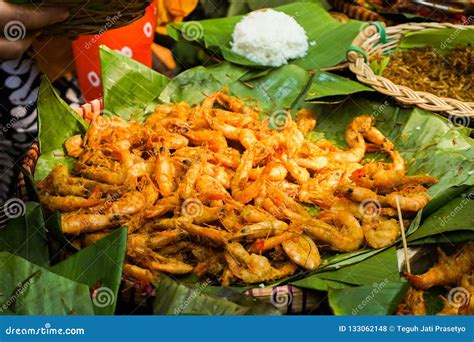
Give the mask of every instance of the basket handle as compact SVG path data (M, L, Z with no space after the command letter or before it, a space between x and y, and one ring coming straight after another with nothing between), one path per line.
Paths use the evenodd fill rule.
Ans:
M348 62L354 63L357 58L363 57L367 62L367 56L361 46L368 38L373 36L378 33L380 36L380 42L383 43L387 42L386 37L385 23L381 22L371 22L362 25L358 34L354 39L351 46L346 54Z

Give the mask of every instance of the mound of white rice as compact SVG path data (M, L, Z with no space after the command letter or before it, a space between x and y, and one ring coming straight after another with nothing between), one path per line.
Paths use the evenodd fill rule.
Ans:
M231 45L234 52L245 57L254 62L263 65L277 67L287 63L291 59L300 58L306 55L308 48L308 40L304 29L298 24L294 18L284 13L269 9L252 12L244 17L237 24L234 29L232 36L233 41Z

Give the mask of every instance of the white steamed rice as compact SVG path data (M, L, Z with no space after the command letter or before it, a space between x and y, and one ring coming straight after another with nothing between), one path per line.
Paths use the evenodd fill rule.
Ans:
M294 18L284 13L269 9L252 12L244 17L237 24L234 29L232 36L233 41L231 45L234 52L245 57L254 62L263 65L277 67L287 63L291 59L300 58L306 55L308 48L308 40L304 29L298 24Z

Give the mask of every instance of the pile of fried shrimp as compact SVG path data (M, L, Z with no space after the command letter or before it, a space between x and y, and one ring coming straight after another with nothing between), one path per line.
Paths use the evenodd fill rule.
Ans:
M299 270L316 270L321 264L320 252L349 252L368 247L379 248L391 245L399 238L401 231L396 209L398 202L406 228L410 219L431 199L424 187L437 181L434 177L427 175L406 176L405 161L392 144L374 125L374 119L365 115L355 117L344 132L348 149L340 149L326 139L312 141L304 137L316 128L317 114L307 108L299 110L294 118L288 113L279 118L259 119L263 113L221 90L205 98L201 104L176 103L159 105L143 124L118 118L94 117L84 136L74 136L65 141L65 151L75 160L72 170L61 164L56 165L49 175L38 184L42 202L49 210L61 212L62 231L80 248L90 245L119 227L126 226L128 230L127 256L124 271L127 276L142 280L151 280L160 273L185 274L193 272L200 277L211 277L223 285L263 283L290 276ZM367 152L378 152L387 155L386 162L363 160Z

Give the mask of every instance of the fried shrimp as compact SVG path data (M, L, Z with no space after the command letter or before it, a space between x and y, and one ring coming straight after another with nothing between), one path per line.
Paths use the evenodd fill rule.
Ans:
M48 196L42 196L41 200L50 210L66 212L77 210L82 208L86 208L95 206L105 202L105 199L98 199L88 198L90 199L74 196L55 196L52 195Z
M316 113L309 109L303 108L305 109L300 109L296 114L296 122L298 130L304 135L305 135L314 130L315 127L317 122Z
M81 135L75 135L70 138L64 143L67 154L72 157L77 158L82 154L84 150L83 147L83 140Z
M305 231L309 236L318 241L329 245L331 249L343 252L347 252L357 250L364 243L364 234L361 225L353 215L348 212L341 211L336 213L332 212L324 212L323 219L312 219L301 222Z
M283 249L290 259L296 264L307 270L313 270L318 268L321 262L319 252L317 246L311 238L305 234L283 241L282 244Z
M263 256L247 252L243 246L235 242L227 244L225 258L229 268L233 275L247 283L251 284L260 282L264 282L288 276L294 273L297 269L295 265L290 263L287 263L277 268L273 267L267 258Z
M387 203L393 208L397 208L397 198L399 203L401 210L408 211L418 211L422 209L428 202L432 198L426 193L426 189L421 186L410 186L412 187L407 187L403 190L390 193L386 198Z
M426 304L424 298L424 291L418 290L410 287L404 298L404 302L399 305L397 309L397 315L426 315L427 313L426 308Z
M367 115L354 116L344 131L345 146L338 145L339 139L328 134L328 139L318 139L319 134L311 134L317 127L317 114L310 108L299 109L293 119L290 110L277 111L280 117L262 112L254 100L233 98L226 89L208 95L198 104L179 103L158 105L144 123L113 117L94 116L85 135L75 135L64 141L64 148L73 165L56 164L46 178L38 182L40 198L49 213L57 211L61 214L61 230L80 248L90 245L122 226L126 226L128 233L124 274L143 283L150 282L158 273L185 274L193 272L199 277L206 277L225 286L269 282L289 276L298 271L314 271L322 265L320 251L350 252L366 248L383 248L395 244L400 233L397 217L397 200L406 218L411 218L431 200L425 187L437 181L430 175L406 175L405 161L395 146L375 125L375 119ZM441 260L434 275L410 276L422 286L438 282L439 274L450 273ZM389 162L375 162L366 158L367 151L389 156ZM460 257L447 268L464 268L465 260Z
M162 196L166 197L172 194L175 190L176 186L175 182L176 172L175 167L170 158L170 154L168 149L164 148L160 148L160 151L156 159L155 170L155 180L158 185L160 192Z
M438 262L425 273L420 275L406 274L405 275L409 282L416 288L425 290L437 285L455 285L460 279L463 274L471 271L474 264L474 242L470 242L463 246L461 250L452 255L448 256L440 249L438 249Z
M393 219L388 219L381 217L374 217L368 216L363 219L362 229L364 233L365 239L368 245L373 248L382 248L390 246L398 239L401 234L400 226L397 220Z

